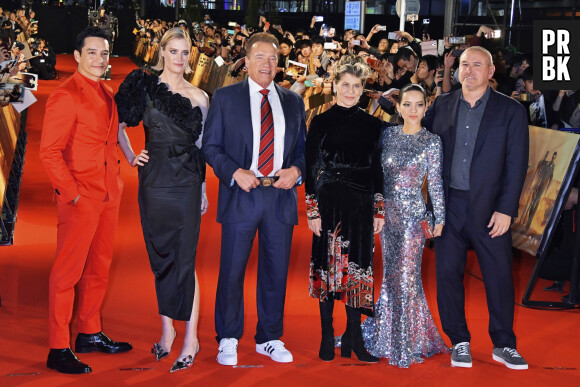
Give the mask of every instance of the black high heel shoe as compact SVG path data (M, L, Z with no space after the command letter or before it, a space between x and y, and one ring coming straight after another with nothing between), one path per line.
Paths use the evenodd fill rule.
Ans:
M198 347L194 356L190 355L188 355L181 359L176 360L170 370L170 372L174 372L192 367L194 363L194 360L196 356L200 349L199 344Z
M151 349L151 353L153 353L155 355L156 361L160 361L162 359L166 357L170 354L170 351L167 351L163 349L159 343L154 343L153 347Z
M171 350L167 351L158 343L154 343L153 347L151 349L151 354L152 352L155 356L157 362L166 357L170 354ZM176 336L176 331L174 329L174 341Z

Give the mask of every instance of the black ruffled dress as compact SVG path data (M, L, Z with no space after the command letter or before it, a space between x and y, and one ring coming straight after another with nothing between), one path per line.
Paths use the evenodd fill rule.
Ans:
M143 120L149 162L139 168L139 180L138 199L143 233L155 281L159 313L173 319L187 321L191 316L195 285L195 259L200 227L202 184L205 179L205 164L200 150L195 144L202 131L202 113L199 107L193 107L188 98L173 93L154 75L150 75L140 70L135 70L126 77L115 96L120 122L125 122L129 126L136 126Z
M310 295L322 301L337 299L367 315L373 315L374 302L373 293L374 282L373 265L374 236L373 231L373 217L384 217L383 191L383 178L380 140L383 122L369 115L357 106L349 108L334 105L330 110L317 116L312 120L306 142L306 174L305 185L308 219L321 218L322 226L321 237L313 236L309 289Z

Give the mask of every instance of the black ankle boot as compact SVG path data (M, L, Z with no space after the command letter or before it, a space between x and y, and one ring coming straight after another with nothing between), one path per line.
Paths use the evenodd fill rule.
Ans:
M319 359L326 361L330 361L335 358L334 343L334 332L331 320L321 320L322 332L322 338L320 347L319 352Z
M345 332L342 337L341 344L341 356L347 358L351 358L351 351L355 353L359 361L371 363L379 362L377 358L369 354L366 350L362 336L360 312L353 308L347 306L347 327Z
M347 319L347 323L345 331L341 337L341 357L348 358L352 357L351 356L351 339L350 328Z
M334 301L332 299L331 301L321 302L320 305L321 325L322 331L322 338L320 347L319 352L319 358L324 361L329 361L333 360L335 356L334 345L334 340L333 319L332 317Z

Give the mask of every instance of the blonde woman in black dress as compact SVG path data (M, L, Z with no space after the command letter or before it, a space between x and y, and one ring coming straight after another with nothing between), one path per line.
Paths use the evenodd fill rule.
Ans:
M203 122L209 106L207 95L184 80L184 73L192 71L188 66L191 44L188 34L180 28L172 28L165 33L160 43L160 54L157 69L162 71L159 77L137 70L130 73L122 84L115 98L119 113L119 144L130 164L139 167L139 189L138 196L143 233L155 281L159 311L162 323L162 336L151 350L158 361L169 355L176 334L172 320L186 321L186 330L181 352L171 369L171 372L191 367L199 348L197 333L197 323L199 311L199 288L195 274L195 261L201 216L207 209L208 204L205 192L205 164L200 151ZM132 150L124 126L137 126L142 119L145 130L146 144L144 149L137 157Z

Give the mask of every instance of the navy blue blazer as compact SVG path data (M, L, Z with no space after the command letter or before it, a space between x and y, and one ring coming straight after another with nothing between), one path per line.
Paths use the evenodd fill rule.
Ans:
M246 220L253 211L254 195L244 191L236 184L232 184L232 177L237 168L250 169L253 149L253 136L248 79L239 83L216 90L213 95L204 128L202 144L202 152L207 162L213 169L220 181L217 214L217 221L221 223L231 223ZM301 170L301 176L305 176L305 162L304 158L306 131L304 102L298 94L275 85L284 112L285 126L283 169L295 166ZM289 190L276 189L276 214L278 220L284 224L298 224L296 187Z
M513 99L492 90L479 128L470 169L469 194L471 212L470 216L475 225L486 230L492 214L496 211L515 218L518 214L519 200L527 172L529 147L529 131L526 111L522 105ZM457 116L458 107L460 102L461 89L439 96L427 111L423 123L427 129L440 136L443 144L443 175L445 195L448 198L452 162L455 143Z

